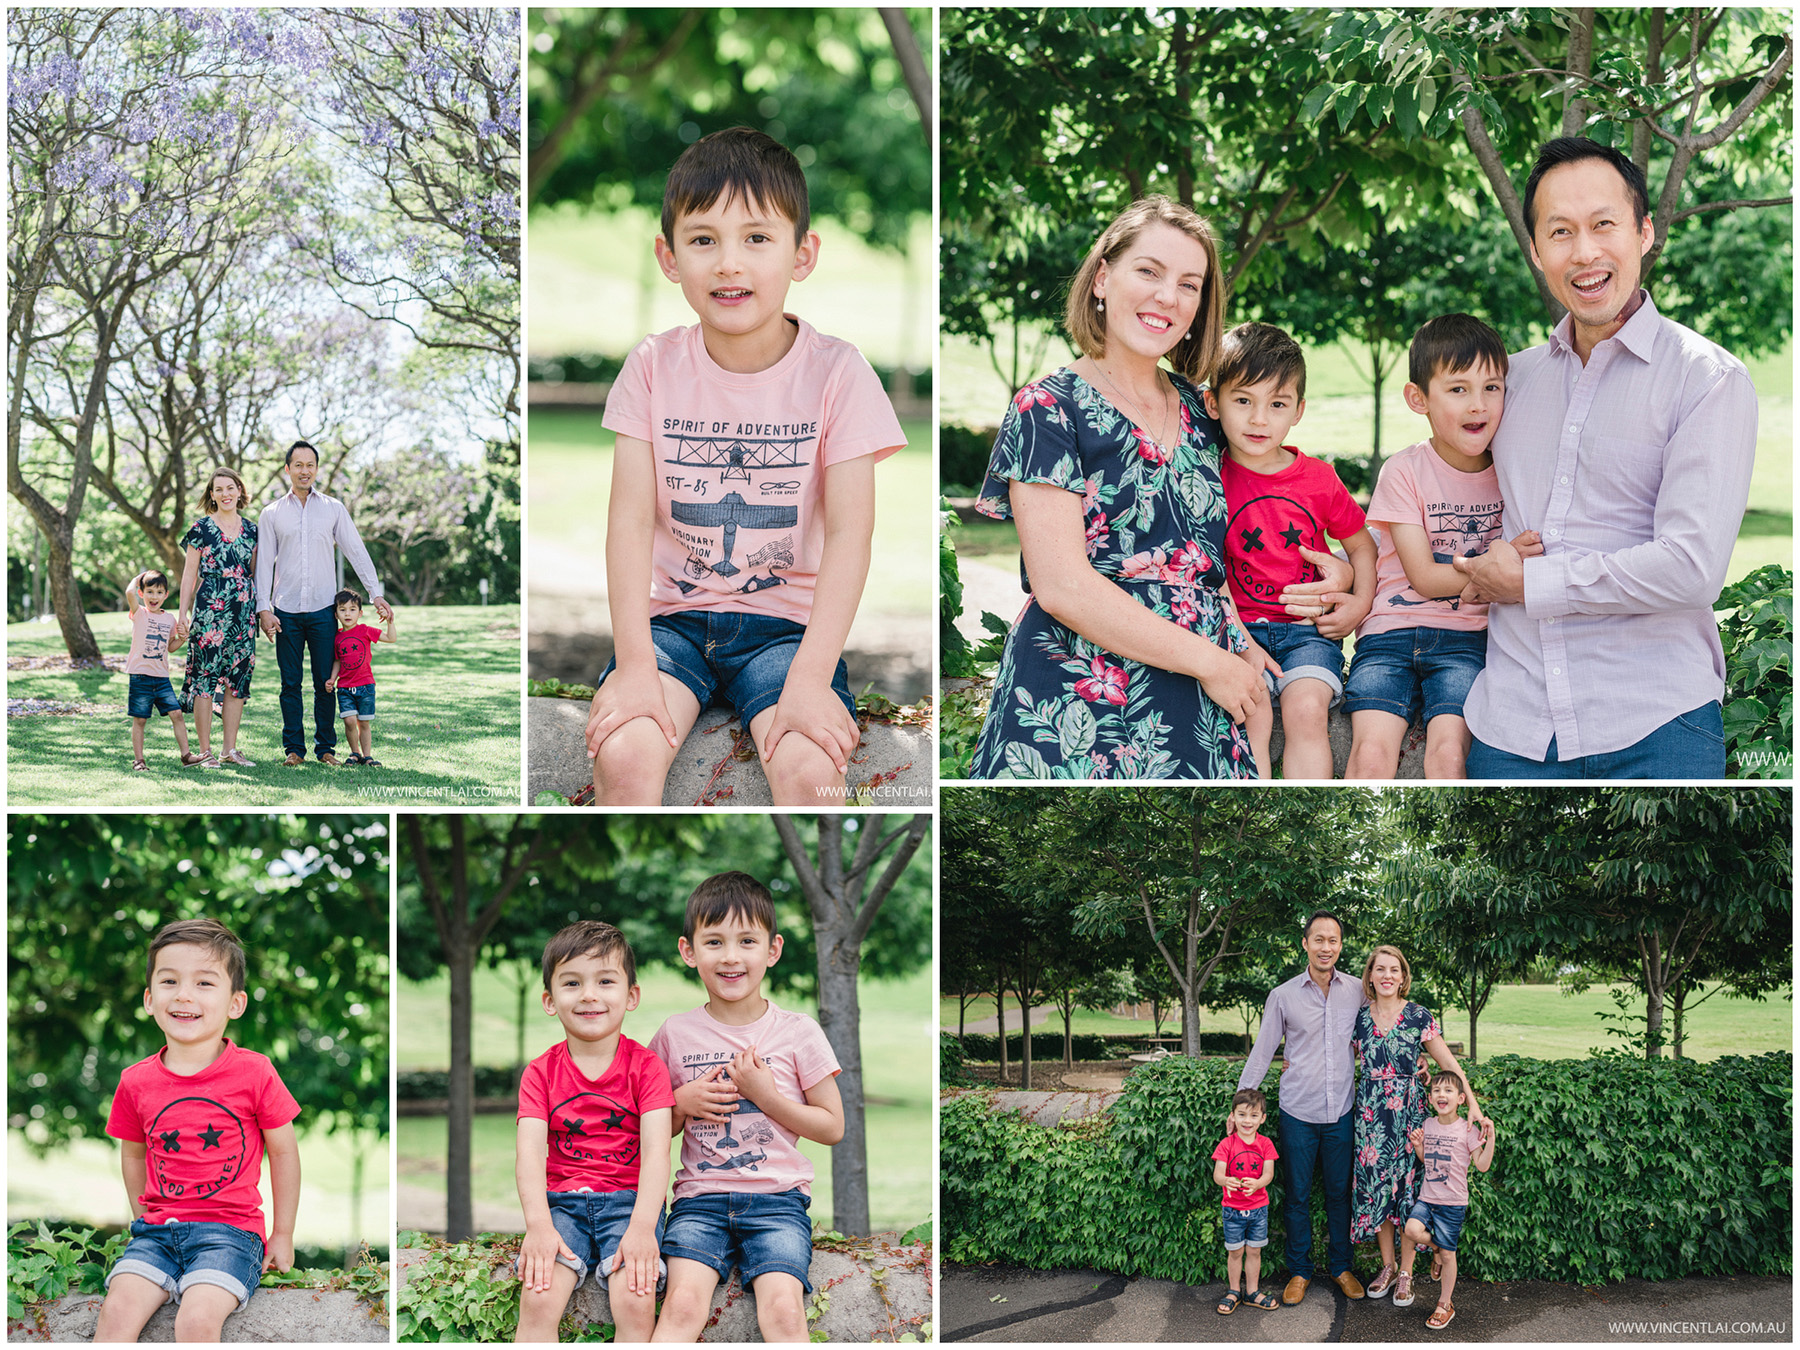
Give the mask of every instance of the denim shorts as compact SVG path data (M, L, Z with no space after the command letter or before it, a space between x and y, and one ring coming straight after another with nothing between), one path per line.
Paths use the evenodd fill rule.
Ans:
M650 626L659 670L686 685L704 710L721 693L747 728L753 718L779 701L787 675L806 630L804 625L771 616L739 613L719 614L694 611L652 617ZM854 718L856 705L848 687L847 669L840 658L830 686ZM597 683L603 683L617 666L610 660Z
M1468 631L1423 627L1395 629L1359 637L1351 660L1346 708L1351 713L1376 709L1401 717L1410 724L1422 714L1424 723L1443 714L1462 716L1465 701L1474 682L1486 664L1487 630Z
M1308 678L1320 680L1332 689L1334 706L1342 700L1344 663L1342 642L1323 637L1314 626L1305 623L1253 620L1245 623L1248 633L1286 672L1279 678L1265 669L1263 676L1271 695L1276 697L1297 679Z
M1238 1209L1221 1204L1225 1247L1227 1251L1236 1251L1244 1247L1261 1248L1268 1245L1269 1204L1265 1203L1252 1209Z
M235 1294L241 1311L259 1286L265 1252L263 1241L246 1230L218 1222L184 1222L173 1219L158 1225L135 1218L129 1228L131 1239L105 1278L108 1286L119 1273L135 1274L163 1288L177 1304L188 1289L199 1284L214 1285Z
M777 1272L795 1276L810 1296L811 1223L807 1213L811 1198L799 1190L778 1193L719 1192L675 1199L662 1243L664 1256L689 1259L711 1267L722 1281L728 1279L733 1264L737 1266L746 1289L762 1274Z
M547 1193L551 1217L560 1240L576 1255L574 1262L558 1253L555 1262L577 1272L577 1290L592 1276L597 1286L605 1289L608 1279L619 1264L619 1248L628 1227L637 1199L636 1191L597 1192L585 1191ZM659 1247L663 1245L664 1213L658 1208L655 1236ZM666 1263L658 1257L658 1289L666 1277Z
M129 678L128 701L128 713L130 717L148 719L153 713L170 714L180 712L180 704L168 677L144 674L131 674Z
M1416 1220L1426 1228L1434 1245L1448 1252L1456 1252L1460 1233L1466 1220L1467 1206L1457 1206L1433 1204L1420 1200L1414 1204L1408 1220Z
M373 720L375 716L375 686L370 684L346 689L341 687L337 689L338 710L341 717L347 718L354 717L363 721Z

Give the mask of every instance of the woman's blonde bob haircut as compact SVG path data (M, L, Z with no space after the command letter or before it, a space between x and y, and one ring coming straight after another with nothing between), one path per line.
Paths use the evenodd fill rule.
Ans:
M1394 957L1398 962L1402 971L1399 993L1403 999L1409 995L1412 981L1410 966L1405 956L1397 947L1385 944L1375 947L1366 960L1362 980L1362 987L1366 997L1373 1003L1376 996L1372 981L1372 973L1376 958L1384 954Z
M209 515L220 509L213 496L213 486L217 478L222 476L231 479L237 487L239 492L238 510L242 514L248 503L248 493L244 481L236 471L228 467L221 466L215 469L207 478L200 502L200 509Z
M1105 315L1097 306L1093 288L1102 262L1114 266L1145 229L1156 222L1167 224L1201 244L1208 262L1198 310L1188 333L1166 354L1174 370L1190 380L1203 383L1217 366L1221 348L1225 290L1216 241L1206 221L1191 209L1162 195L1151 195L1135 201L1111 222L1099 237L1071 282L1064 325L1072 341L1083 354L1095 360L1105 355L1106 338Z

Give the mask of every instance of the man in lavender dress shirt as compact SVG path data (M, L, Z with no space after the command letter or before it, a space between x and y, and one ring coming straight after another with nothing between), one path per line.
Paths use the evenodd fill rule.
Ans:
M1487 664L1466 700L1465 717L1475 739L1466 761L1469 778L1723 778L1725 769L1722 718L1725 666L1713 606L1720 592L1747 501L1756 440L1756 391L1742 363L1693 331L1661 316L1640 283L1642 259L1655 242L1644 174L1618 150L1569 136L1545 144L1528 180L1523 205L1533 255L1554 297L1569 310L1546 343L1511 358L1505 414L1491 447L1504 499L1504 535L1533 529L1543 539L1543 556L1524 559L1503 539L1455 566L1471 578L1463 598L1489 602Z
M1351 1044L1356 1017L1365 1000L1361 982L1335 970L1342 949L1342 925L1336 917L1323 911L1313 914L1305 924L1303 946L1308 958L1306 971L1276 987L1267 998L1256 1043L1240 1077L1239 1089L1260 1087L1279 1045L1284 1042L1287 1066L1281 1077L1278 1114L1284 1182L1285 1256L1290 1279L1281 1298L1286 1305L1301 1302L1313 1275L1310 1197L1315 1169L1324 1186L1328 1233L1328 1260L1331 1277L1348 1298L1361 1299L1365 1291L1353 1272L1350 1234L1354 1142L1354 1074Z
M258 520L257 601L261 630L275 642L282 683L280 699L286 767L297 768L305 764L305 733L301 687L304 661L310 655L314 696L315 752L320 763L337 767L335 699L325 686L333 667L337 626L333 598L337 590L334 548L339 548L368 589L373 607L384 620L392 616L368 552L342 503L314 488L319 459L315 447L298 440L288 449L286 463L291 492L262 510Z

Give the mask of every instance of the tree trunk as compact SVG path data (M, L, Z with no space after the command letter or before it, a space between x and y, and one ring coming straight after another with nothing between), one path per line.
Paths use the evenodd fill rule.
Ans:
M362 1203L365 1189L364 1182L366 1155L366 1146L361 1142L353 1142L352 1149L349 1240L344 1261L346 1268L354 1263L350 1249L360 1246L362 1241Z
M998 1049L999 1081L1003 1086L1007 1080L1008 1059L1004 1017L1004 996L1006 991L1004 981L997 983L996 994L996 1018Z
M1646 1025L1645 1052L1647 1060L1661 1057L1663 1013L1663 1003L1668 991L1667 978L1662 958L1661 934L1653 931L1639 938L1646 992Z
M1200 1053L1200 1023L1196 996L1190 987L1182 991L1183 1041L1184 1053L1191 1057L1197 1058Z
M1478 1058L1477 1028L1479 1012L1479 1005L1477 999L1478 975L1471 971L1468 1006L1470 1028L1468 1053L1470 1064L1477 1062Z
M1671 1001L1673 1005L1673 1016L1672 1051L1674 1059L1679 1060L1683 1058L1684 1031L1684 1007L1688 982L1684 979L1676 984L1671 994Z
M1371 346L1371 371L1374 406L1373 413L1371 453L1369 459L1369 480L1371 491L1377 481L1384 458L1382 450L1382 394L1385 373L1382 368L1379 353Z
M858 984L860 965L860 939L852 944L832 943L829 956L827 936L821 931L817 933L818 957L819 1020L841 1068L838 1085L844 1107L845 1132L841 1141L832 1148L833 1227L848 1235L861 1236L869 1233L867 1130L860 1038L860 1008Z
M1032 1090L1032 1036L1030 995L1025 987L1030 984L1030 980L1022 980L1018 993L1021 1012L1021 1030L1022 1040L1021 1063L1021 1089L1027 1091Z
M455 941L444 943L450 990L450 1061L448 1085L446 1174L446 1238L451 1242L461 1242L474 1235L471 1186L473 1094L472 1037L472 980L473 958L467 939L466 909L452 915L452 930L461 930Z
M515 1021L516 1038L515 1043L515 1079L522 1078L522 1071L526 1063L525 1050L526 1035L525 1028L527 1012L527 995L529 988L529 974L520 977L518 985Z
M1564 106L1561 135L1566 138L1583 134L1592 105L1585 96L1586 80L1591 71L1595 30L1595 9L1579 8L1574 11L1569 29L1567 67L1572 76L1564 93Z
M1061 1001L1061 1008L1064 1025L1064 1069L1072 1068L1072 1013L1073 1009L1072 994L1065 993Z

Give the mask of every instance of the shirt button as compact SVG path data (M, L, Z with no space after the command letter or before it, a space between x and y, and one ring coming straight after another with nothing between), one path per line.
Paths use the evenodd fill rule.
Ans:
M1571 433L1575 433L1579 431L1579 424L1570 424L1567 430Z
M1567 476L1562 476L1559 480L1560 483L1564 485L1568 484L1569 480Z
M1562 672L1560 667L1552 667L1552 673L1559 676Z

